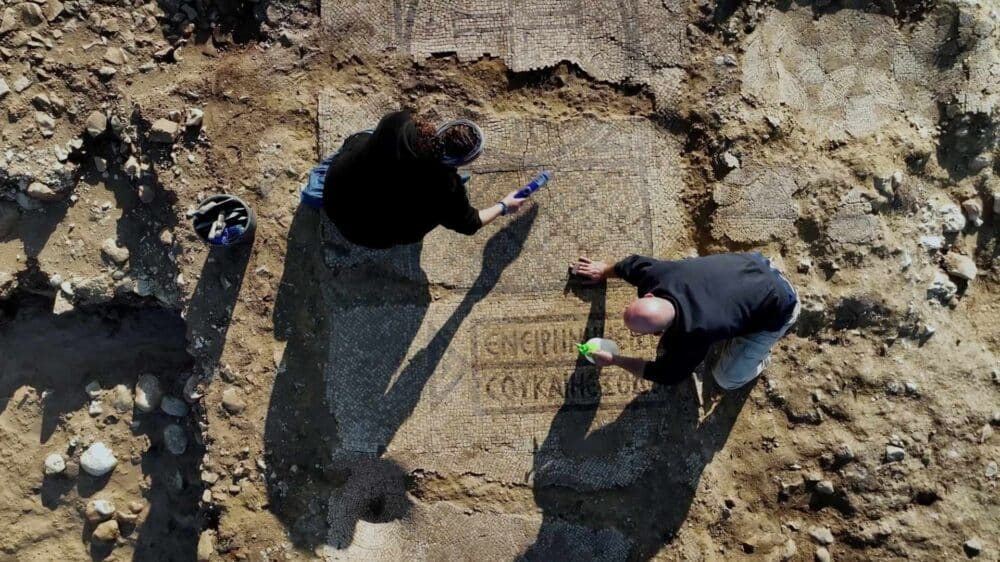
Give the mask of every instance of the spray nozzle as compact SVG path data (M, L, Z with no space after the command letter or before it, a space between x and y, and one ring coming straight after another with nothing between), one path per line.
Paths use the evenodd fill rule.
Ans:
M579 343L575 344L579 353L583 356L586 357L590 355L594 352L599 351L600 347L597 342L588 342L581 344Z

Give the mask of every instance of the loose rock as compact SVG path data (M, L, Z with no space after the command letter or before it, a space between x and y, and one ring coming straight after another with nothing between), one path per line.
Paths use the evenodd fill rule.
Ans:
M158 407L162 399L163 394L158 380L154 375L147 374L141 376L137 382L135 392L135 407L142 412L152 412Z
M204 117L204 113L201 109L195 108L189 108L187 111L185 125L188 128L197 128L202 126Z
M89 523L96 523L108 520L114 515L116 508L109 500L99 499L88 503L85 509L85 517Z
M200 536L197 547L197 558L198 562L208 562L211 558L215 551L215 539L214 534L210 531L203 531Z
M188 405L182 400L172 396L163 396L160 406L163 412L171 416L180 417L186 416L188 412Z
M967 556L971 558L977 556L981 553L982 549L982 544L980 540L975 538L973 538L966 541L963 545L963 549Z
M112 404L115 410L119 413L126 413L132 410L134 405L132 394L128 387L122 384L120 384L115 386L112 392Z
M44 472L46 476L52 476L62 474L66 468L66 464L64 458L59 453L52 453L45 458L44 465Z
M822 545L829 545L833 543L834 539L831 530L826 527L811 527L808 532L811 537L818 543Z
M183 428L175 424L169 424L164 430L163 435L166 448L171 453L178 456L183 454L186 450L188 442L187 436Z
M149 134L149 139L151 142L165 144L172 144L175 140L179 131L179 125L175 122L165 118L161 118L153 122Z
M977 268L974 262L970 257L952 252L945 256L945 265L948 273L953 276L970 281L974 280L978 272Z
M957 293L958 289L957 285L949 279L945 273L938 271L935 275L934 279L927 290L927 296L931 299L936 299L942 303L946 303L952 299Z
M966 225L966 218L958 206L952 203L947 203L937 208L937 212L941 220L942 228L945 233L957 233L962 231Z
M832 562L832 557L829 551L826 547L817 547L815 554L815 558L816 562Z
M106 114L99 111L93 111L88 117L85 123L85 129L88 135L92 137L98 137L106 131L108 123Z
M983 225L982 214L983 210L982 205L979 200L973 198L962 202L962 210L964 211L968 221L978 228Z
M7 83L3 78L0 78L0 99L4 99L3 98L10 93L10 88Z
M816 491L821 494L826 495L833 495L835 490L832 482L828 480L821 480L816 485Z
M122 265L129 260L129 250L126 248L118 246L117 241L112 238L107 238L102 245L102 252L105 257L118 265Z
M243 398L239 389L235 387L230 387L223 392L222 399L222 405L227 412L234 415L241 413L248 406Z
M27 192L28 196L36 200L46 202L53 202L61 199L62 195L48 186L40 182L34 182L29 185Z
M891 445L887 445L885 453L885 458L887 462L895 462L903 460L905 456L905 450L899 447Z
M93 476L98 477L102 476L112 471L117 464L117 460L110 449L101 442L97 442L92 445L81 455L80 462L81 467L84 471Z
M92 538L95 540L103 542L110 542L116 540L120 534L118 522L112 518L112 520L106 521L97 526L93 531Z

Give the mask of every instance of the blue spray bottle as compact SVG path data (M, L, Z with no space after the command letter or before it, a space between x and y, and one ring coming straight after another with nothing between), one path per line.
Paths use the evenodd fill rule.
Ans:
M522 199L529 196L547 183L551 178L551 172L547 171L543 171L515 194L515 198Z

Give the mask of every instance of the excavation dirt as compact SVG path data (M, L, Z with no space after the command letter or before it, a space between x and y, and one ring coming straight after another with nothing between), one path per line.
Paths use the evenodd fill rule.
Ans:
M997 560L1000 393L1000 118L1000 6L986 0L730 2L686 1L367 2L0 1L0 370L0 560L114 560ZM611 337L630 355L654 356L656 340L631 337L620 316L635 290L617 281L589 288L567 279L567 265L581 254L612 260L635 252L670 259L748 249L763 252L785 271L802 298L803 313L759 381L737 392L722 392L705 376L668 389L579 359L573 344L594 336ZM472 118L486 131L486 152L468 170L472 203L486 206L546 168L554 176L523 211L468 238L439 228L416 245L375 252L350 245L320 211L299 205L299 191L311 167L354 133L401 107L441 120ZM252 245L211 249L194 234L187 213L218 192L236 195L255 208L259 222Z

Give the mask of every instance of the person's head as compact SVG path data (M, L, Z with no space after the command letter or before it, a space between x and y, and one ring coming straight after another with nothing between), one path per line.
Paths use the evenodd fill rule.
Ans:
M415 122L417 129L417 142L416 151L420 157L437 160L449 165L458 166L468 164L478 157L482 149L483 140L481 131L475 125L468 121L460 120L450 122L439 128L435 128L429 121L418 118Z
M624 313L624 321L626 326L631 332L642 335L661 334L670 326L674 319L676 311L673 305L669 300L657 297L649 293L627 305Z

